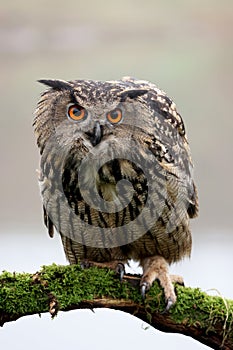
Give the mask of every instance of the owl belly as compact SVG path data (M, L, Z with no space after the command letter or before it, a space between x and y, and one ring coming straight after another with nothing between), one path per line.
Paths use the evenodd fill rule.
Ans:
M118 212L110 213L97 211L84 206L82 212L77 212L81 219L86 221L91 225L92 235L88 228L83 231L79 230L67 235L63 235L63 242L68 260L73 263L78 260L86 259L98 262L105 262L115 260L127 261L131 259L138 261L150 256L161 255L170 263L181 260L184 257L190 255L192 242L189 226L189 219L187 214L181 219L177 218L176 224L171 226L169 231L166 220L168 217L166 211L151 224L149 229L143 220L135 224L132 229L131 225L142 211L144 205L139 202L137 206L133 199L128 206ZM106 186L103 192L108 200L115 198L114 189Z
M86 246L85 237L85 232L84 234L83 245L73 234L73 239L68 235L61 234L66 255L70 263L77 263L78 261L86 259L97 262L109 262L115 260L117 260L125 262L131 259L139 262L144 258L157 255L164 257L167 261L169 263L175 262L180 260L186 256L190 256L192 243L191 234L189 228L181 225L172 232L168 233L163 228L159 227L159 224L155 224L155 226L149 231L144 234L139 238L127 244L120 245L120 241L118 246L111 246L112 241L108 241L105 248L104 245L104 237L100 246L95 248L95 244L91 245L89 241ZM115 221L112 217L112 223ZM127 236L127 231L124 232Z
M128 237L131 233L131 243L120 245L120 251L117 250L118 254L128 259L140 260L148 256L161 255L170 263L181 260L184 256L190 256L192 244L192 239L189 227L189 217L186 211L183 211L175 208L171 210L166 201L162 205L163 209L156 210L160 206L161 208L161 202L157 203L148 211L143 214L144 207L146 202L147 194L142 195L137 193L123 210L115 213L101 213L108 227L126 227L125 233ZM104 184L102 187L103 198L108 201L113 201L117 198L116 187L109 184ZM129 223L136 219L140 214L145 217L138 221L138 225L134 225L134 232L127 231L127 227ZM148 225L145 220L151 221L151 217L152 215L154 220Z
M151 167L155 180L153 186L153 191L148 191L148 184L142 171L135 169L129 161L115 161L103 166L99 171L96 183L89 183L93 178L88 171L86 178L87 186L82 186L77 180L75 168L67 167L63 177L63 190L69 206L65 205L61 200L59 206L60 214L54 216L53 223L59 222L59 226L54 225L62 235L63 242L66 254L70 262L82 259L88 259L100 262L115 260L126 260L130 259L139 260L149 256L161 255L169 262L177 261L190 254L191 248L191 236L189 228L189 220L187 212L184 207L186 192L185 188L179 188L176 177L171 179L162 174L159 165ZM53 208L58 207L56 203Z
M149 231L140 238L124 247L125 252L127 250L128 257L133 260L138 261L147 257L152 256L159 255L163 257L170 263L175 262L180 260L186 256L190 256L191 252L192 244L192 239L190 230L187 224L182 223L178 226L172 232L168 232L164 229L158 221Z

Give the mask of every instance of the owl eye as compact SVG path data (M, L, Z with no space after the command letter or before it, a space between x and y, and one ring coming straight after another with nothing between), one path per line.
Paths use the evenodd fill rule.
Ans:
M122 117L122 112L120 108L117 108L107 113L107 118L110 123L115 124L119 123L122 119L123 115Z
M68 117L74 121L81 121L86 119L88 114L87 110L81 106L77 104L73 104L75 105L69 105L68 108L67 113Z

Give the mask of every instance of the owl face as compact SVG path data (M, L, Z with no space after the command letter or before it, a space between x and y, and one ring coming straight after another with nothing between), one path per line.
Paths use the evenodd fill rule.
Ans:
M70 143L80 138L89 149L102 142L122 139L122 137L129 139L143 139L142 134L146 135L154 133L156 121L146 101L145 97L148 93L148 89L142 85L138 85L132 86L121 81L114 82L84 81L78 81L68 82L53 80L42 80L41 81L52 88L45 92L42 96L38 109L40 110L38 122L46 126L44 132L48 138L52 135L56 135L58 143L64 142L64 134ZM43 147L38 137L38 146ZM42 136L43 142L47 142ZM159 127L159 118L157 123Z

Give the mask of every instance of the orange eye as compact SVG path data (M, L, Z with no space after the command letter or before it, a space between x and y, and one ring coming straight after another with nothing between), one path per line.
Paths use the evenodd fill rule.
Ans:
M107 113L107 118L110 123L115 124L119 123L122 119L122 113L121 109L117 108Z
M68 117L74 121L81 121L86 119L88 114L86 110L86 109L81 106L77 104L73 105L68 106L68 112L67 110Z

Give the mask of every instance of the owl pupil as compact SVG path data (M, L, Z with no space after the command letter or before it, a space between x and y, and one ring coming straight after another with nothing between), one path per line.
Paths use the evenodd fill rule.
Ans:
M113 119L117 119L118 117L118 113L119 115L118 111L114 111L112 112L111 113L111 118Z
M73 114L76 116L80 116L81 114L81 110L77 108L74 108L73 110Z

